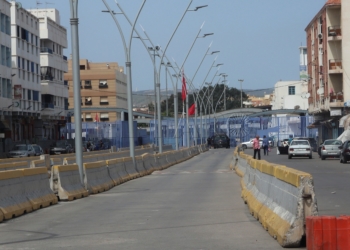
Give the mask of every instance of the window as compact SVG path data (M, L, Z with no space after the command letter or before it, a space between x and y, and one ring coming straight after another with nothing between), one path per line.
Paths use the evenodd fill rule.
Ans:
M295 95L295 86L289 86L288 89L288 94L291 95Z
M99 83L99 88L108 88L107 80L100 80Z
M84 84L85 89L91 89L92 88L91 81L89 80L85 80L85 86Z
M27 92L27 98L28 100L32 100L32 91L28 89Z
M109 114L107 113L101 113L100 116L100 120L103 121L108 121L109 119Z
M109 104L108 99L108 97L104 96L105 97L100 97L100 105L108 105Z
M93 119L91 115L91 113L85 113L85 120L88 121L92 121Z
M92 105L92 98L91 97L87 97L86 99L85 97L85 105Z

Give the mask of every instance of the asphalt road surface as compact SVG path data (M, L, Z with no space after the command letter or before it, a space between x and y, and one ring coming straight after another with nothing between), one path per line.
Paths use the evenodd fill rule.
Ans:
M264 250L282 249L278 243L274 240L250 214L241 197L240 179L234 172L229 170L229 165L234 149L213 149L182 163L171 167L163 171L155 172L151 175L128 182L113 188L107 192L71 202L61 202L56 205L4 222L0 224L0 250L23 249L27 250L36 249L85 249L147 249L151 250L194 249L218 250L222 249L249 250L255 249Z
M280 164L306 172L310 173L313 177L314 181L315 191L318 207L319 215L332 215L336 216L343 215L350 215L350 201L349 196L350 186L350 163L344 164L340 163L339 159L337 158L322 160L316 152L313 152L313 160L305 157L295 157L291 159L288 159L288 155L277 155L277 148L273 148L268 156L264 156L261 150L261 158L270 162ZM253 155L253 149L249 149L244 151L247 154Z

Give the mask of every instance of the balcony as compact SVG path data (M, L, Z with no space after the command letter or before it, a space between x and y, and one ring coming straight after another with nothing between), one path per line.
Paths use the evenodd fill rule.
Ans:
M342 60L340 59L330 59L329 62L329 74L339 74L343 73L342 62Z
M337 93L330 93L329 98L330 101L329 106L332 107L344 107L344 100L343 93L341 92Z
M54 104L52 103L47 103L43 102L41 103L42 109L54 109Z
M52 81L53 81L54 78L52 76L46 75L41 75L41 80Z
M41 47L40 49L40 53L46 53L53 54L53 53L52 49L45 47Z
M63 60L66 61L68 60L67 56L63 56Z
M328 41L339 40L341 40L342 39L341 26L329 26L328 29Z

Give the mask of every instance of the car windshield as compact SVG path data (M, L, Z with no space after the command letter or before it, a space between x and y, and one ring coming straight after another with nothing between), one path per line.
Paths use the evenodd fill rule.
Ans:
M339 140L326 140L324 143L324 145L342 145L342 142Z
M217 136L216 135L215 140L226 140L226 137L223 135L219 135L221 136Z
M292 146L295 145L309 145L308 141L297 141L293 140L291 144Z
M26 151L27 149L27 145L17 145L15 146L14 146L13 150L17 150Z

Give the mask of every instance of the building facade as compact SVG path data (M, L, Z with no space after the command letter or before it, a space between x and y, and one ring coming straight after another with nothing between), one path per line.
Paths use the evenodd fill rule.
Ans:
M110 122L127 120L127 81L123 67L121 67L116 63L92 63L85 59L80 60L81 99L81 104L82 122L97 122L101 121ZM73 115L74 109L74 101L72 69L72 60L68 59L68 73L63 76L69 87L69 98L68 103L69 111L68 115L73 123L74 121Z
M347 71L349 67L350 33L347 29L349 27L350 21L348 14L350 10L349 5L346 1L336 0L328 0L321 10L318 12L305 29L307 38L308 63L307 67L308 73L308 92L310 93L309 104L309 114L314 115L319 129L320 141L330 138L336 138L341 134L342 130L339 126L339 120L343 115L350 114L350 110L347 106L347 101L350 101L350 82Z
M303 81L281 81L276 83L274 87L274 91L271 104L272 104L272 110L287 109L298 109L307 110L308 108L307 82Z
M64 51L67 47L67 29L60 25L60 16L58 10L54 9L33 9L28 11L38 18L40 37L40 67L41 101L41 110L40 108L41 119L36 122L36 136L42 138L52 139L56 140L61 138L63 134L61 134L62 129L60 129L66 125L66 119L68 107L68 87L67 82L64 81L64 75L68 70L68 65L67 58L64 54Z

